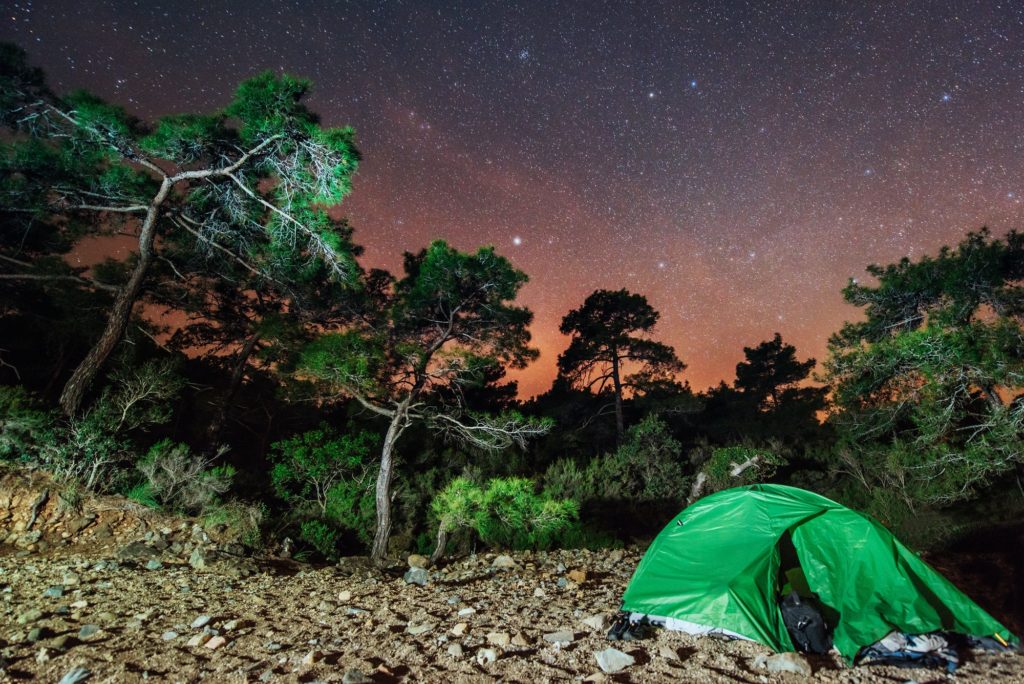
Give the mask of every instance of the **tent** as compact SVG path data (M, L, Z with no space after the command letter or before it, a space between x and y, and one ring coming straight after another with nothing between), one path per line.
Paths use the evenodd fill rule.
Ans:
M997 636L1006 642L1018 641L1009 631L905 546L877 521L817 494L789 486L761 484L735 488L712 494L688 507L661 531L645 554L624 594L623 609L690 633L716 632L757 641L781 652L794 650L778 605L778 597L788 578L816 596L833 631L833 644L850 663L861 648L872 644L894 630L915 634L942 630L976 637Z

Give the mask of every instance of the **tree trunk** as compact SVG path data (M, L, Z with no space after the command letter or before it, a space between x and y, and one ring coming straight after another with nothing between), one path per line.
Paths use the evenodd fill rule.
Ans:
M394 464L394 452L395 446L404 428L403 424L406 419L404 405L393 414L383 445L380 468L375 490L376 516L376 529L371 551L371 558L378 566L386 558L392 523L391 514L391 486L393 478Z
M448 535L447 531L443 525L439 524L438 532L435 550L430 557L431 564L435 564L442 558L446 548Z
M260 339L260 333L255 331L246 341L240 351L229 383L228 390L221 402L216 416L210 427L209 433L211 442L217 442L225 425L229 410L244 378L246 366Z
M620 375L619 358L616 350L613 350L612 365L612 374L615 397L615 410L616 418L617 440L621 441L624 431L624 424L622 398L622 388Z
M79 411L85 395L102 366L122 339L153 256L153 244L156 232L156 225L160 207L166 198L171 186L169 179L164 179L157 194L150 204L139 237L139 254L135 267L127 283L117 294L105 328L99 339L79 365L65 385L60 397L60 403L66 415L73 416Z

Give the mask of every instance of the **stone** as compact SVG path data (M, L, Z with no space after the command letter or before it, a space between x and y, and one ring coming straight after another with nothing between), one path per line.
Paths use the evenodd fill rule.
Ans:
M496 662L498 656L496 650L489 648L481 648L476 655L476 660L479 665L484 666Z
M159 570L163 568L163 564L159 560L155 559L150 559L145 566L146 569L152 571Z
M348 590L344 590L339 593L338 598L339 602L344 603L349 602L352 598L352 592Z
M315 650L311 650L303 657L301 663L307 666L312 665L318 662L322 659L323 655L319 651Z
M205 648L212 650L216 650L223 646L227 643L227 639L222 636L215 636L205 643Z
M199 570L203 570L207 569L209 561L208 555L201 547L196 547L191 553L189 559L189 565L194 569Z
M414 568L425 569L429 566L430 562L429 558L419 554L411 554L407 559L409 567Z
M461 617L465 617L476 613L476 609L471 607L467 607L459 610L457 614Z
M61 585L55 585L50 587L44 591L43 596L49 598L62 598L64 594L64 587Z
M78 633L78 638L84 640L98 633L101 629L99 625L93 624L83 624Z
M587 573L585 570L575 569L568 572L566 576L567 576L568 580L573 582L577 584L583 584L587 579Z
M463 648L461 644L457 643L454 643L449 645L447 649L447 653L454 658L462 658L464 654Z
M602 684L608 680L607 676L603 673L597 672L586 677L582 681L587 684Z
M459 637L463 636L466 632L468 628L468 623L460 622L455 625L451 630L452 634Z
M635 657L613 648L608 648L594 654L598 665L603 672L609 674L614 674L620 672L626 668L632 666L635 662Z
M680 661L679 656L676 649L667 645L662 645L659 649L658 654L662 659L673 661Z
M207 615L199 615L190 625L192 629L200 629L204 627L211 622L211 616Z
M614 564L619 563L624 559L625 553L623 549L615 549L608 553L607 559L610 564Z
M564 630L544 634L543 639L547 642L563 648L575 640L575 636L573 632Z
M178 633L172 630L164 632L161 636L162 641L170 641L175 639L178 637Z
M241 623L238 619L233 619L225 623L224 623L222 627L224 631L231 631L237 629Z
M547 595L546 594L543 588L539 587L537 587L534 591L533 596L536 598L543 598Z
M83 667L74 667L63 675L57 684L78 684L90 678L92 674L91 671Z
M120 560L140 560L153 558L159 553L142 541L134 541L120 548L115 555Z
M511 641L511 645L518 647L524 648L530 646L528 641L521 632L513 636Z
M17 623L21 625L36 621L42 618L43 614L39 609L30 609L19 614L17 618Z
M361 670L354 668L345 672L342 678L342 684L371 684L372 680L365 676Z
M47 637L48 635L48 629L44 627L37 627L30 630L26 638L30 642L38 642Z
M89 606L88 601L83 599L73 602L70 607L77 610L83 609Z
M774 674L785 672L793 673L809 677L813 675L813 671L808 661L800 654L793 652L787 652L785 653L773 654L764 659L763 666L767 669L769 673Z
M491 632L486 635L486 639L489 644L503 648L507 647L510 643L511 637L507 632Z
M65 634L57 637L50 642L50 645L55 651L62 652L66 651L75 645L77 641L73 636Z
M504 555L498 555L491 564L491 569L502 571L514 570L518 568L518 566L514 559L510 556L502 554Z
M596 631L600 632L605 630L607 626L607 617L603 614L598 614L589 617L582 620L582 624Z
M403 578L407 584L414 584L420 586L425 586L429 581L429 573L425 568L411 567L405 574Z
M431 631L435 628L435 624L428 621L428 622L417 623L411 622L407 624L406 633L407 633L413 636L417 636Z
M43 647L37 652L35 660L39 664L45 664L51 660L50 652L47 648Z
M191 637L186 643L186 646L193 648L201 646L206 643L206 641L210 638L209 634L201 633Z

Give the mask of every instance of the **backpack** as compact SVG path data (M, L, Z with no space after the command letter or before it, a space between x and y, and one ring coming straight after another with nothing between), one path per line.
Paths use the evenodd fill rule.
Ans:
M784 623L797 650L807 653L824 654L830 650L832 645L825 621L815 602L811 599L800 597L794 590L779 603Z

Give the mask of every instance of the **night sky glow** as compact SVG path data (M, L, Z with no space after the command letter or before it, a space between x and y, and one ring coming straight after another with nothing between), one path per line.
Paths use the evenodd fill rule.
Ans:
M743 349L780 332L804 356L823 358L827 335L856 313L841 302L840 288L869 263L923 255L985 224L999 234L1024 223L1024 2L674 2L638 1L344 2L7 0L0 39L21 44L59 92L85 87L144 117L223 106L238 81L268 67L310 77L317 87L310 104L329 125L353 124L364 160L345 208L370 264L398 268L401 251L418 249L437 236L466 249L491 242L532 277L521 299L537 313L533 332L543 358L518 377L526 396L547 390L565 340L556 332L561 317L598 287L643 293L662 314L657 338L674 346L689 367L683 376L698 390L732 375Z

